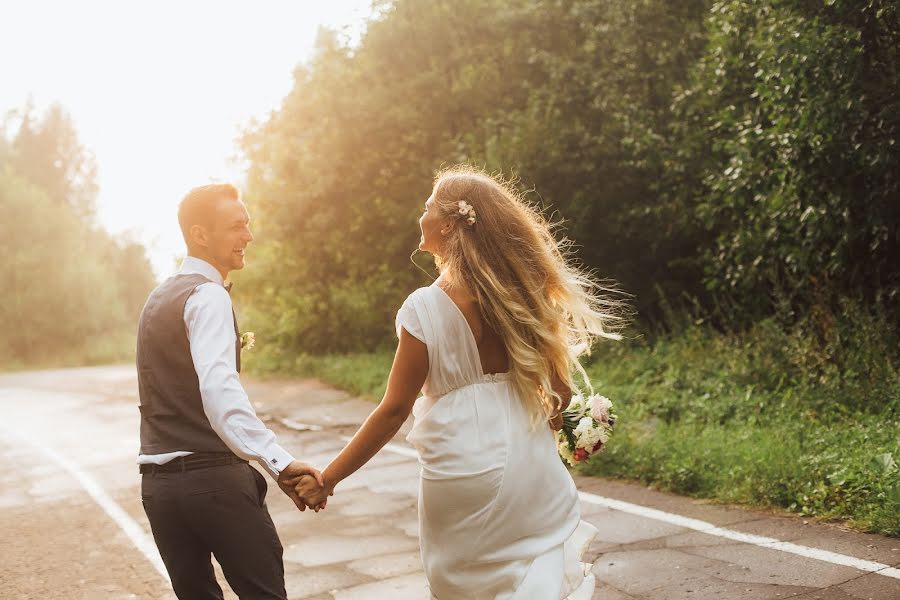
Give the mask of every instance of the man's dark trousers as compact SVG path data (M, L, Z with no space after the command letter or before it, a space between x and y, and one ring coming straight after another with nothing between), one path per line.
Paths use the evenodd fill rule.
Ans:
M142 477L142 502L150 523L155 541L171 579L175 593L180 600L222 599L223 595L214 575L210 557L214 555L232 589L243 600L269 599L286 600L283 563L283 549L265 503L267 480L246 462L239 463L177 472L144 473Z

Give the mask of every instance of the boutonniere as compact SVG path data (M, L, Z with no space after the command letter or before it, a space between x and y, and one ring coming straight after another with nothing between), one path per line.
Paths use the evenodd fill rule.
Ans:
M254 347L255 343L255 336L254 332L246 332L241 334L240 338L241 350L250 350Z

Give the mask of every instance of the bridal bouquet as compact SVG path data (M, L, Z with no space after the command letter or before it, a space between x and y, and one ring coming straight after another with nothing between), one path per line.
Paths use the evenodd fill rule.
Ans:
M563 427L558 433L558 452L572 466L601 451L608 440L616 420L611 401L607 398L598 394L591 395L586 399L580 394L573 396L567 409L562 412L563 420Z

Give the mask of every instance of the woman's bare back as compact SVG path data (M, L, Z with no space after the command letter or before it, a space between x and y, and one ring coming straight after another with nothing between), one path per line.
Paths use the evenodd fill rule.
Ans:
M504 343L500 337L482 318L480 307L468 293L457 287L451 287L442 281L438 283L441 288L454 303L467 321L475 340L481 363L482 369L485 374L504 373L509 370L509 362Z

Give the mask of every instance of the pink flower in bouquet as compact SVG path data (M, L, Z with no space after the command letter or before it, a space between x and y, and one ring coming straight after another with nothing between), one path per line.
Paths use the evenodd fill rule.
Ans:
M587 459L589 455L585 449L581 448L576 448L574 453L574 457L577 462L583 461Z
M595 395L590 398L591 415L594 420L600 423L609 424L610 410L613 407L611 401L606 397L598 395Z

